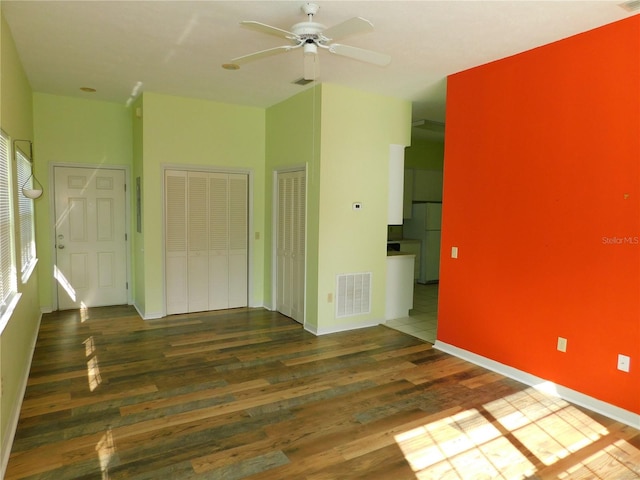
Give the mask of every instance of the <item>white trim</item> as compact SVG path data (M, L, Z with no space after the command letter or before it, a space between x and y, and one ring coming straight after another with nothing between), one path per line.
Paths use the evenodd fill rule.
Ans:
M9 414L10 416L7 422L6 434L2 440L1 452L0 478L4 478L17 428L23 401L26 390L36 344L42 318L42 313L37 321L36 332L32 339L31 352L28 366L24 371L24 375L20 386L18 390L18 394L12 410Z
M38 262L38 258L34 257L29 263L29 264L21 275L21 283L22 285L27 284Z
M128 286L127 293L128 305L133 302L132 262L131 255L131 248L133 241L130 222L131 195L130 168L128 165L110 164L82 164L66 162L55 162L49 164L49 218L55 219L55 167L72 168L81 168L93 170L120 170L124 172L125 182L125 232L127 240L125 247L126 253L125 257L126 265L126 281ZM51 270L49 273L50 278L53 279L53 268L55 264L57 254L55 236L55 221L51 221L49 230L50 236ZM52 300L51 311L58 310L57 284L54 279L52 283Z
M18 302L21 297L22 293L14 293L11 297L5 309L0 316L0 335L2 334L12 315Z
M163 312L143 313L136 303L132 304L135 309L140 317L144 320L151 320L163 318L165 316Z
M549 381L523 371L449 344L436 340L434 348L490 370L525 384L555 395L567 401L601 414L640 430L640 415L563 386L554 384ZM550 392L549 386L553 387Z
M253 222L254 212L253 206L254 196L254 185L253 170L246 172L248 185L247 212L247 263L247 307L253 307L254 279L254 256L255 246L254 248L255 239L254 220Z
M377 320L369 320L363 323L359 322L342 323L339 325L331 327L318 329L318 328L310 326L307 324L304 325L304 329L317 336L359 329L373 327L380 325L384 325L385 321L379 319Z

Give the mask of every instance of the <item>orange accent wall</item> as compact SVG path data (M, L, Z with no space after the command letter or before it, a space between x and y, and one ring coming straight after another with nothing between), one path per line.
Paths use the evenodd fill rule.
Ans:
M453 75L448 79L438 340L516 368L625 409L640 414L640 16L636 16L505 59ZM618 353L631 356L631 373L624 373L616 369ZM566 354L556 349L558 335L569 339ZM459 247L458 259L451 259L451 246Z

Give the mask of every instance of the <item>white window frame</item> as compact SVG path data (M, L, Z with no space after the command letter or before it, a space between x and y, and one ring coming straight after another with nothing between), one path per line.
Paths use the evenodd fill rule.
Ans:
M9 136L0 129L0 333L3 331L11 316L20 296L17 290L17 277L15 257L14 231L13 188L11 162L11 144Z
M16 160L17 190L18 202L18 211L20 230L19 234L20 242L20 268L21 280L23 284L27 282L34 269L37 262L35 241L34 204L33 199L29 198L22 194L22 188L33 189L33 179L32 172L33 166L30 159L19 149L16 148L14 153Z

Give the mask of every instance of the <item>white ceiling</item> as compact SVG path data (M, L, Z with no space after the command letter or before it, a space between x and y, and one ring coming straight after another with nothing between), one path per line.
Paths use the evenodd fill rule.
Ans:
M288 30L295 23L307 20L301 10L302 1L52 1L2 0L1 7L9 25L25 70L34 91L126 103L137 83L142 82L142 90L261 107L273 105L307 88L291 83L303 76L302 50L296 50L246 64L238 71L223 70L220 65L235 57L285 44L281 39L240 27L240 20L254 20ZM450 74L552 42L633 15L620 6L621 0L593 1L572 0L514 1L449 0L445 1L388 1L317 1L320 9L314 20L329 27L355 16L365 17L375 25L375 32L345 38L342 43L387 53L393 57L390 66L378 67L320 51L320 82L328 82L413 101L413 119L445 120L446 76ZM85 86L97 89L97 93L85 93L78 89Z

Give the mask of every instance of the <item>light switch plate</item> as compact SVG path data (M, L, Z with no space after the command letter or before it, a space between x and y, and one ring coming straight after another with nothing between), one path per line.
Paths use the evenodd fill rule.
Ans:
M558 337L557 344L557 350L562 352L566 352L567 348L567 339L562 337Z
M618 370L620 370L624 372L629 372L630 370L630 357L625 355L619 354L618 357L618 362L617 366Z
M453 246L451 249L451 258L457 259L458 257L458 247Z

